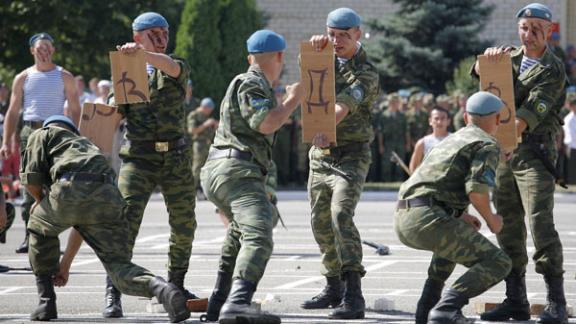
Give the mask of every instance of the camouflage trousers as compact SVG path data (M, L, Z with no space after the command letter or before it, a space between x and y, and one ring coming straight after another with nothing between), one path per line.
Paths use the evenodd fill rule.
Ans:
M279 218L275 208L271 203L265 187L265 177L259 166L252 162L232 158L230 159L219 159L208 161L202 169L201 174L201 182L204 193L231 221L223 244L219 268L222 272L233 273L233 277L243 279L257 284L262 277L273 250L273 228Z
M15 218L15 209L13 205L9 203L4 204L6 205L5 212L6 210L7 221L4 227L0 229L0 243L5 243L6 235L6 233L11 226Z
M362 262L363 253L360 235L353 220L355 208L359 200L368 171L371 160L370 150L336 157L322 155L322 150L312 146L310 153L310 170L308 184L308 193L311 206L311 224L314 237L319 246L323 265L322 274L328 277L339 276L344 272L359 272L364 276L365 272ZM351 177L350 181L319 164L321 160L334 165Z
M403 142L398 145L391 143L389 145L385 145L384 151L381 157L381 178L383 182L394 182L403 181L406 177L405 171L396 163L392 162L392 151L396 152L401 159L403 159L405 155L405 146Z
M445 210L437 206L430 207L418 207L397 210L395 214L395 230L401 242L412 248L431 251L435 254L432 260L442 258L444 263L450 262L461 264L469 269L453 283L452 288L471 298L479 295L506 277L511 269L511 260L504 252L479 233L470 225L449 215Z
M50 193L34 208L28 223L28 230L30 234L29 251L29 256L33 271L37 275L52 275L57 273L59 269L60 245L58 235L69 228L74 227L93 250L102 263L106 271L116 287L125 294L149 297L153 297L147 285L154 275L149 271L131 262L132 254L127 239L129 232L128 224L123 214L124 202L116 186L112 184L101 184L90 182L64 182L53 184Z
M26 225L28 221L30 216L30 209L34 202L34 198L29 194L27 190L23 190L23 201L21 207L21 216ZM27 143L29 137L35 129L28 125L24 125L20 133L20 153L21 157L26 149Z
M494 194L494 201L497 211L503 218L503 229L497 236L500 247L511 257L513 265L512 274L524 275L528 261L526 246L527 231L525 223L525 215L527 215L535 250L533 257L537 273L552 276L561 276L563 272L563 254L561 241L555 228L553 215L555 180L553 176L528 147L521 145L511 160L507 162L501 162L497 170L496 187Z
M195 198L194 181L192 175L189 150L175 150L163 153L133 154L126 154L127 147L123 147L121 154L123 161L120 171L118 185L121 193L127 204L125 214L130 226L129 245L131 251L139 231L145 208L153 191L159 187L164 197L168 212L170 229L168 261L168 271L188 270L194 236L197 225L195 215Z
M192 141L192 172L194 180L194 188L199 189L201 167L202 168L206 162L208 155L210 147L210 143L203 141Z

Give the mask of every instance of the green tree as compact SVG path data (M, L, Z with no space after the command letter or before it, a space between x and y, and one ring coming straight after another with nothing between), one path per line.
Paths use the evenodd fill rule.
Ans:
M16 73L33 64L33 59L29 52L28 40L34 33L46 32L55 38L56 53L54 58L55 62L75 74L83 75L88 78L93 77L110 78L109 56L108 52L114 50L116 45L131 41L132 37L131 26L132 21L138 14L148 11L155 11L163 14L172 26L171 31L172 36L176 30L184 0L112 0L102 1L48 0L37 0L31 1L14 0L1 2L0 7L0 47L0 78L10 83Z
M394 15L382 20L372 20L367 23L369 32L373 36L367 44L371 60L375 63L381 75L382 86L386 92L413 86L417 86L437 94L445 92L445 83L452 78L452 74L455 68L461 60L482 51L488 44L479 39L479 34L492 11L492 6L483 4L483 0L393 0L400 7Z
M477 79L470 76L470 67L474 64L476 60L476 56L472 56L463 60L462 60L454 70L452 80L448 81L446 85L446 91L451 95L456 92L460 92L468 96L478 91L479 89L479 82Z
M187 59L191 67L191 77L194 81L195 93L202 97L207 96L219 101L225 93L228 84L234 76L245 71L248 66L246 58L246 40L249 35L263 26L262 14L258 10L254 0L187 0L181 17L181 21L177 36L176 54Z

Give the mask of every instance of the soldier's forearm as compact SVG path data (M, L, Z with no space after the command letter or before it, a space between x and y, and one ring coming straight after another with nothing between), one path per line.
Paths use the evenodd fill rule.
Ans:
M181 73L181 69L180 65L169 56L165 54L149 52L148 51L144 51L147 62L156 68L162 71L172 77L175 78L179 77L180 73Z

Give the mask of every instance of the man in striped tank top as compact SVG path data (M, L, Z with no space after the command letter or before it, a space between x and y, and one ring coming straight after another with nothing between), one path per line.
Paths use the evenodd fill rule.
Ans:
M483 53L493 60L499 60L503 53L510 52L512 63L512 73L514 85L517 136L523 139L508 161L501 162L496 173L496 187L494 193L494 201L498 214L502 215L504 222L503 229L497 236L500 246L512 260L512 270L506 278L506 298L500 306L493 310L482 314L480 319L489 321L524 320L530 319L530 307L527 296L525 277L528 256L526 248L527 231L524 217L528 218L535 249L533 257L536 272L543 275L548 292L546 308L540 316L539 323L567 323L566 304L563 280L563 251L561 242L555 227L553 214L555 181L555 164L558 154L554 137L561 131L562 120L559 114L565 100L566 92L566 78L564 66L547 45L547 40L552 32L552 13L547 6L537 3L532 3L523 8L517 13L518 23L518 34L523 46L517 49L500 47L489 48ZM475 64L474 74L478 74L478 64Z
M24 70L15 77L12 88L12 95L4 124L2 144L0 151L0 158L7 159L12 153L12 141L14 141L21 112L23 119L23 126L20 132L20 155L26 147L29 135L36 129L41 127L44 120L51 116L66 114L78 125L80 114L80 106L76 86L76 82L72 74L53 62L52 57L55 51L53 38L48 33L40 33L32 36L29 41L30 51L34 58L34 65ZM27 224L34 199L25 191L22 209L22 219ZM19 253L28 253L28 232L26 232L25 240L15 252ZM69 104L65 112L64 104L67 99Z

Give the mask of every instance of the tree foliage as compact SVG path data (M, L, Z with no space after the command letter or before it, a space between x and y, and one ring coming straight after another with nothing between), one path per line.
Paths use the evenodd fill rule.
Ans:
M16 73L33 64L33 58L29 53L28 38L37 32L48 32L55 40L56 53L54 58L55 62L75 74L83 75L88 78L92 77L109 78L110 72L108 51L115 50L115 46L132 40L131 23L138 14L148 11L155 11L164 15L172 27L177 26L184 0L116 0L94 1L56 0L14 0L10 1L2 1L0 5L0 54L0 78L10 83ZM171 28L171 35L175 34L175 28Z
M263 15L258 10L254 0L188 0L183 11L177 37L176 54L187 59L191 67L191 78L194 82L194 92L202 96L208 96L218 101L224 96L228 84L235 75L243 72L248 68L246 46L246 39L255 31L263 27Z
M479 80L470 76L470 67L474 64L476 60L476 56L472 56L465 59L460 62L453 72L452 80L448 81L446 85L446 90L448 94L452 94L458 92L462 93L469 96L478 91L479 89Z
M446 82L451 79L454 70L461 60L482 51L488 44L479 39L479 33L483 28L493 8L484 4L482 0L392 0L400 7L394 15L381 20L373 20L368 22L368 30L372 37L367 45L371 60L376 64L381 76L382 87L388 92L403 88L417 86L437 94L444 92Z

